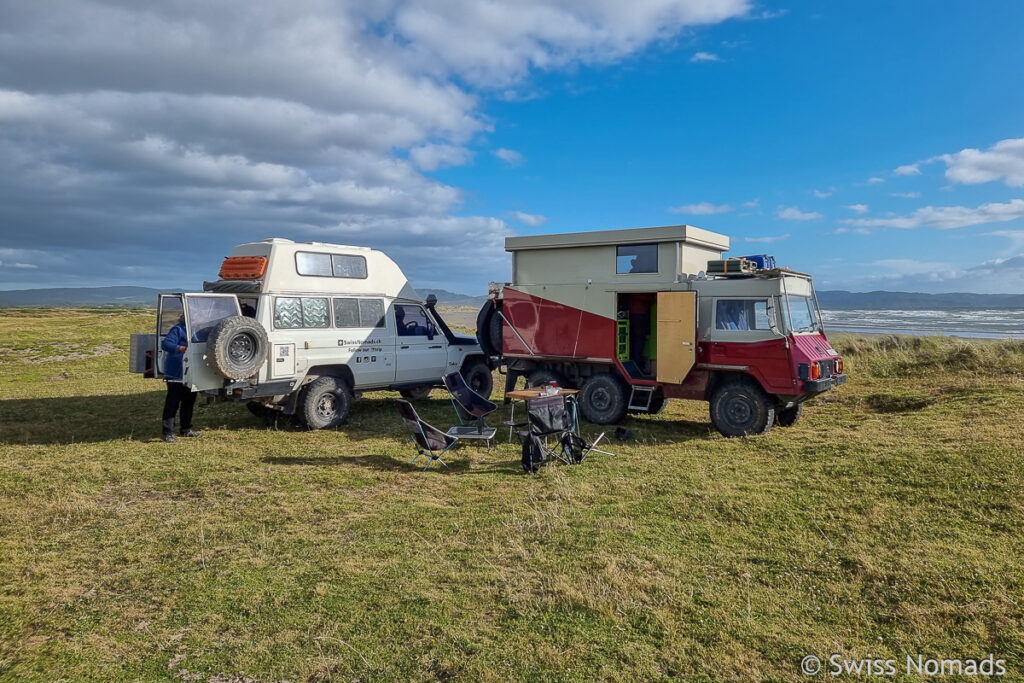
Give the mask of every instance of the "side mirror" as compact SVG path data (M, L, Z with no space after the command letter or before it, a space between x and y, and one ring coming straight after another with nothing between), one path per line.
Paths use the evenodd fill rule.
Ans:
M779 333L779 329L776 314L776 303L774 297L769 297L766 301L766 308L769 327L774 332Z
M428 340L432 340L436 334L436 327L434 323L428 321L427 330L427 334Z

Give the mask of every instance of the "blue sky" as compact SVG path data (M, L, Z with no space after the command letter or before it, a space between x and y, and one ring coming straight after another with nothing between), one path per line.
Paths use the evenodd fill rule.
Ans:
M824 2L760 4L738 0L647 0L631 3L532 0L513 6L446 0L431 6L397 0L338 9L320 0L302 0L286 15L272 3L245 4L251 22L232 27L232 13L186 2L145 13L112 1L65 2L64 18L28 8L9 9L0 45L0 288L118 284L188 287L211 277L233 243L276 236L378 246L393 254L417 284L477 294L509 272L501 241L507 235L689 223L732 236L733 255L768 252L794 268L814 272L819 289L1024 292L1024 3Z

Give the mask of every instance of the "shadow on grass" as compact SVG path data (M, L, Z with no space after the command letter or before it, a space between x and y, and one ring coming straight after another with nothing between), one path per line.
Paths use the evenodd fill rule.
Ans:
M407 459L379 454L370 454L359 456L269 456L261 458L262 462L273 465L324 467L347 466L365 467L385 471L408 472L414 473L422 471L427 462L422 456L411 462L413 453L411 451ZM472 471L476 473L521 473L522 469L518 461L489 462L482 465L473 465L470 460L461 456L458 450L446 452L444 459L448 466L447 470L441 463L432 462L427 470L447 474L458 474Z

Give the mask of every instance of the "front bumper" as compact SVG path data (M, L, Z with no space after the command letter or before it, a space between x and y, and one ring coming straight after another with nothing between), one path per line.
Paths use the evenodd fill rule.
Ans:
M835 387L845 384L847 380L847 376L844 372L830 377L814 380L808 380L804 381L804 389L805 393L815 394L823 392Z

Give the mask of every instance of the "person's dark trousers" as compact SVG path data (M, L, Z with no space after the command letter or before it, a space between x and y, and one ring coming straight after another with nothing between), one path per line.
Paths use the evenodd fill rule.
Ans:
M167 393L163 410L162 429L163 436L174 436L175 417L180 405L181 432L185 433L191 430L193 411L197 395L182 383L168 381L167 386Z

